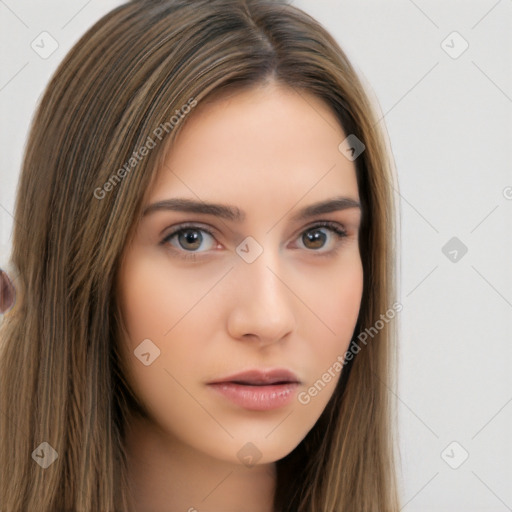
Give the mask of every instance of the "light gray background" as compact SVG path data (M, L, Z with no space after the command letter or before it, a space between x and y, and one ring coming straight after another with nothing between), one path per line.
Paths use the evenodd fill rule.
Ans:
M398 393L404 512L497 512L512 510L512 349L512 13L512 0L387 0L297 0L293 3L311 13L333 33L377 98L388 131L397 168L401 208L400 315L400 379ZM5 263L9 253L15 190L29 124L37 102L57 64L88 27L122 1L108 0L52 0L47 2L0 0L1 75L0 80L1 137L0 198L0 265ZM43 60L30 46L44 30L50 33L60 47L49 57ZM441 249L454 236L469 249L466 254L456 253L445 255ZM465 40L470 47L459 56ZM451 35L456 30L464 40Z

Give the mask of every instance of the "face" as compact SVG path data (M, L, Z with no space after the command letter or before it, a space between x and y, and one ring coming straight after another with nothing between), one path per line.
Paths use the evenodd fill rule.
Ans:
M362 294L363 276L358 240L361 215L355 167L337 148L346 136L328 106L314 96L272 84L198 105L178 136L152 188L146 194L145 212L137 227L136 235L124 253L118 281L118 298L128 332L122 344L132 388L147 411L151 423L171 441L224 461L243 463L247 456L259 464L273 462L289 454L313 427L331 397L342 371L340 362L347 349L357 321Z

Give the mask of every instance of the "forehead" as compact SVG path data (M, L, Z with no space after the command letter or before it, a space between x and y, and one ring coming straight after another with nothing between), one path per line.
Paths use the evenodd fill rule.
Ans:
M198 105L190 115L167 155L150 192L148 201L153 202L176 196L241 205L244 210L272 211L275 215L276 207L295 204L303 196L311 202L336 195L359 198L354 164L340 153L338 147L346 136L338 120L326 103L309 93L273 84L239 92Z

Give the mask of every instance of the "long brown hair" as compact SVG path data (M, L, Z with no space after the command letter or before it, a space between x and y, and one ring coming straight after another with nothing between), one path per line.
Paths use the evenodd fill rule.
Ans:
M392 186L392 163L384 132L358 76L339 45L314 19L292 5L270 0L133 0L104 15L76 44L63 61L45 91L31 127L17 195L11 262L16 271L16 305L2 320L0 370L0 430L0 507L1 511L130 511L123 434L128 409L136 404L120 363L118 341L123 322L118 311L115 289L120 259L141 212L144 194L152 182L166 151L186 121L186 108L226 91L252 87L274 80L323 99L335 113L345 133L355 135L366 147L355 162L363 215L359 240L364 276L362 303L351 349L357 344L355 335L374 325L395 300L395 215ZM277 463L276 512L398 511L392 393L396 371L394 322L386 322L344 367L338 386L319 420L295 450ZM52 463L46 468L36 462L38 457ZM142 147L151 149L142 157Z

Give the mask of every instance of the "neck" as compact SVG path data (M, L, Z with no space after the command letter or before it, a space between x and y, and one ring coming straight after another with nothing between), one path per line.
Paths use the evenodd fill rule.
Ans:
M245 512L272 512L276 477L275 463L250 467L234 462L219 460L197 450L156 427L146 419L135 418L130 421L125 438L128 467L128 474L135 512L237 512L241 510Z

